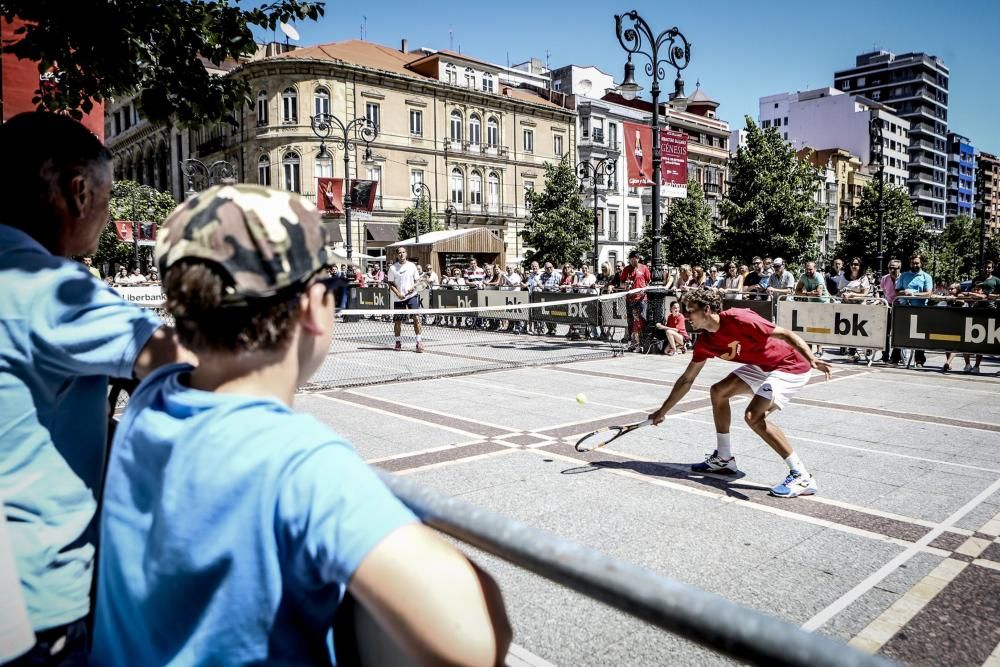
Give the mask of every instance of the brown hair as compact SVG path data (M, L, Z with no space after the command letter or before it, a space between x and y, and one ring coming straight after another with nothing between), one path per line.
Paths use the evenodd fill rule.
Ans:
M227 282L214 268L201 262L181 260L168 269L162 281L167 309L175 319L175 327L181 344L193 351L232 352L282 351L290 344L292 334L301 314L299 303L301 291L290 297L283 295L279 300L269 299L246 306L220 307Z
M688 292L684 299L684 304L686 308L690 307L690 304L694 304L703 309L707 308L711 308L711 312L716 313L721 312L722 308L722 300L721 293L716 289L709 287L699 287Z

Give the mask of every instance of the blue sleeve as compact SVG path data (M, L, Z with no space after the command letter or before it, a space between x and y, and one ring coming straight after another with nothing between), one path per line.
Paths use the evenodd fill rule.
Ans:
M107 375L115 377L130 377L137 357L149 338L163 323L155 314L128 303L110 288L83 271L62 272L63 278L45 303L38 307L33 329L35 337L34 343L42 356L41 361L73 374L84 375Z
M332 442L300 457L287 472L279 492L276 513L276 529L284 560L299 580L317 585L337 582L346 584L365 557L380 541L400 527L418 520L413 513L400 502L346 443Z

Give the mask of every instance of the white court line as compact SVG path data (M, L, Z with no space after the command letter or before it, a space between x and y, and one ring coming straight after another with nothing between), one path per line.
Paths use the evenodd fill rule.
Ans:
M454 413L450 413L408 403L395 399L382 398L376 395L368 395L352 389L349 389L344 392L363 398L370 398L382 401L390 402L394 404L452 419L469 422L483 426L498 429L510 433L515 433L524 431L526 429L515 429L510 427L459 415ZM431 422L425 422L422 420L415 420L428 424L439 426ZM386 412L390 414L396 415L397 413Z
M500 450L470 457L458 458L445 461L437 462L418 467L397 471L391 474L403 476L452 465L468 463L490 458L508 455L515 452L522 452L527 450L511 448L506 447ZM475 491L481 491L491 487L483 487L472 490Z
M920 384L925 387L938 389L945 391L959 391L975 393L980 393L988 395L996 395L997 390L995 386L993 390L983 389L970 389L962 387L953 386L952 384L937 384L924 382ZM898 385L900 384L899 380L888 380L875 378L871 378L870 381L880 383ZM956 379L961 376L956 375Z
M841 413L847 412L852 414L877 418L884 418L900 420L912 423L923 423L902 415L886 414L866 415L862 413L854 411L820 405L816 405L801 403L797 403L798 405ZM955 424L934 422L933 425L935 426L983 431L984 429L974 426L967 426L959 424ZM980 424L984 426L996 426L996 424L987 422L976 422L972 420L963 420L973 423ZM927 414L926 417L938 417L935 415ZM946 416L941 417L947 419L952 417ZM796 403L794 397L791 402ZM882 410L887 410L884 408L876 408ZM821 400L819 399L809 399L812 400Z
M482 440L484 436L478 434L452 427L422 420L417 418L388 411L369 405L361 404L351 401L346 401L335 397L322 394L313 394L312 396L347 406L351 406L361 408L403 420L418 423L425 426L429 426L456 433L465 436L475 438Z
M371 465L387 461L393 461L404 460L407 458L436 452L456 449L484 442L483 438L478 438L473 440L435 447L372 459L365 459L365 463Z
M846 593L804 623L802 627L808 631L816 630L852 604L909 560L924 547L981 504L1000 488L1000 478L922 537Z
M1000 474L1000 470L983 467L915 456L881 450L859 447L812 438L785 434L791 440L798 440L806 442L876 454L925 462ZM677 418L698 423L707 424L713 423L708 421L677 415ZM732 425L731 429L737 429L743 432L752 432L750 428Z
M557 666L532 653L517 644L511 643L509 646L508 653L505 659L505 667L555 667Z
M557 400L571 402L576 402L575 396L562 396L556 395L552 392L536 392L528 390L513 388L514 387L504 387L504 392L509 395L512 394L516 395L519 394L526 396L541 396L551 400ZM498 388L493 384L475 382L460 378L452 378L450 382L456 382L494 390ZM624 410L629 409L628 406L624 406L616 405L594 401L588 399L585 404Z

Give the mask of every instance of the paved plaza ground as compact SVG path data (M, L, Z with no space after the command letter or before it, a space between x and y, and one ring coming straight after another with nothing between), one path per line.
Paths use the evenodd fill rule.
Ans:
M691 393L660 427L642 429L598 451L580 455L571 447L578 435L603 425L638 421L659 405L690 356L631 355L298 394L296 408L313 414L354 443L366 461L434 489L857 646L912 665L1000 665L1000 387L995 360L984 361L982 376L837 363L831 382L818 375L776 419L819 482L819 496L780 500L765 492L787 472L783 462L742 423L739 404L734 405L733 446L745 477L726 481L688 473L687 466L715 448L708 388L735 366L716 360L708 362ZM602 665L717 665L730 661L495 558L465 548L497 578L504 592L516 637L510 664ZM365 363L390 366L426 362L426 357L476 356L476 348L437 347L431 333L426 355L384 350L384 359L369 355ZM943 357L931 354L928 366L939 368ZM584 406L573 399L581 391L589 398Z

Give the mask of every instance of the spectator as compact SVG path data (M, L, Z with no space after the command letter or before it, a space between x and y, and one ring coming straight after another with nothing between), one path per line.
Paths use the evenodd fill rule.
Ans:
M792 295L797 281L792 273L786 269L783 259L779 257L772 260L772 267L773 273L769 278L767 292L770 296Z
M715 288L721 288L724 280L724 276L720 274L719 270L714 264L709 267L706 285Z
M668 290L672 290L676 288L677 270L675 267L667 267L664 271L663 277L664 281L663 287Z
M820 301L824 302L829 301L829 295L824 277L817 273L815 262L810 261L805 264L805 271L799 278L795 287L795 295L808 301ZM810 344L810 351L814 351L817 356L821 356L823 351L821 345L817 344Z
M494 289L499 289L503 283L503 273L498 264L490 265L485 282L485 286Z
M374 285L385 282L385 275L378 263L374 262L370 264L366 283Z
M626 312L631 341L629 352L638 349L640 333L645 329L648 303L648 298L645 290L626 296ZM625 290L638 289L647 287L651 279L651 275L648 267L641 263L641 255L634 250L629 253L629 265L620 273L620 280Z
M130 277L127 268L123 266L121 266L118 271L113 282L117 285L125 285L130 284Z
M680 310L680 301L675 301L671 303L669 311L663 323L657 323L657 328L664 332L665 344L662 353L672 356L679 352L683 353L690 338L686 325L686 321Z
M567 262L562 266L562 273L559 280L559 288L561 291L568 292L573 291L578 282L576 272L572 264Z
M995 297L1000 294L1000 279L993 274L994 264L992 260L985 260L982 272L973 279L970 291L961 295L970 301L971 307L979 309L984 308L997 308L997 302ZM963 356L965 363L963 371L967 373L979 374L981 370L982 354L977 354L975 358L975 364L971 364L971 355L966 352Z
M597 283L601 288L602 290L607 291L607 287L612 280L613 279L611 266L609 262L603 262L600 266L600 272L597 278Z
M147 275L148 282L155 283L159 282L159 276L158 271L156 267L151 267L148 276Z
M132 397L109 462L102 527L107 555L101 558L93 659L96 664L155 665L176 660L202 664L331 664L328 636L345 587L396 637L412 660L436 664L501 663L510 635L498 588L459 552L421 523L384 485L347 442L313 418L291 411L292 395L327 358L334 324L331 285L320 279L327 261L322 222L316 209L295 194L236 184L203 192L169 216L156 253L163 269L166 297L185 343L200 354L200 367L174 366L153 374ZM280 229L279 219L300 229L287 245L269 238L262 220ZM240 238L254 238L236 253L230 244ZM286 271L266 271L271 258ZM260 300L262 289L277 296ZM187 234L192 227L208 233Z
M843 269L844 263L842 259L836 258L831 265L827 267L825 279L828 292L832 295L836 295L840 293L846 282Z
M841 289L839 294L842 299L849 300L858 300L866 298L870 296L871 286L867 275L863 268L860 258L856 257L852 259L844 276L844 285Z
M107 390L109 377L143 377L159 366L184 358L174 335L154 314L128 303L70 257L93 254L108 219L112 182L112 156L91 131L67 116L40 112L18 113L0 126L0 145L16 159L4 160L0 170L7 194L0 215L0 318L7 325L0 328L0 486L16 567L37 644L15 664L48 665L80 665L87 664L90 593L99 532L95 514L107 441Z
M891 307L896 299L896 283L900 275L901 267L901 261L896 258L891 258L888 265L888 273L882 276L880 280L880 285L882 296ZM890 316L888 324L886 341L881 360L882 362L894 365L900 363L900 350L894 348L890 350L892 319Z
M91 256L87 255L82 258L83 264L87 267L89 272L96 278L99 280L102 279L101 273L99 269L93 265L93 260Z
M730 261L724 265L725 276L722 279L722 288L725 293L723 298L740 299L743 286L743 279L735 262Z
M506 269L506 273L501 276L500 289L506 291L517 290L521 288L522 278L519 272L515 271L515 267L508 265Z
M681 264L679 267L677 277L673 286L674 290L679 292L687 290L692 288L692 270L690 264Z
M583 277L577 282L579 292L586 294L598 294L599 290L597 287L597 276L592 271L589 265L585 264L582 267Z
M544 266L544 270L539 274L538 283L541 290L546 291L559 291L560 275L554 271L554 267L551 262L546 262ZM552 322L545 322L546 335L551 336L556 335L556 331L557 325Z
M622 261L616 261L614 271L610 280L607 284L608 286L606 291L611 292L622 289L621 278L621 274L624 269L625 265Z
M739 272L741 279L745 280L746 276L749 274L749 270L747 266L748 265L741 264L739 267Z
M139 267L133 267L132 271L128 278L128 284L140 284L148 281L146 278L140 271Z
M427 264L421 278L427 281L429 287L437 287L440 283L439 277L431 264Z
M922 258L918 253L910 258L910 271L904 272L897 281L896 288L898 296L912 296L925 298L918 298L902 299L900 302L906 305L926 305L926 297L933 296L933 278L922 269ZM926 356L924 350L916 349L915 354L915 363L918 368L923 368L926 361Z
M769 279L763 270L763 261L760 257L756 256L752 258L753 270L744 277L743 282L743 292L748 294L748 298L758 299L763 298L768 286Z
M765 256L763 260L763 270L762 275L763 275L769 278L773 275L774 271L772 258ZM768 287L770 284L768 281Z
M467 285L477 288L481 288L485 279L485 270L479 266L476 259L472 258L469 265L464 274Z
M694 266L692 269L692 278L690 282L691 289L706 286L707 277L702 266Z

